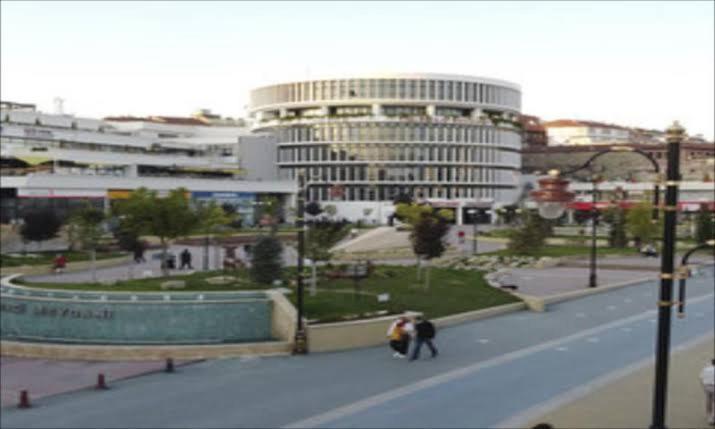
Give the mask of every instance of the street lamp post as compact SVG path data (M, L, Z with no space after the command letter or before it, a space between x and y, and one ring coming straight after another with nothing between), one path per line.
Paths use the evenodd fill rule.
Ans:
M594 160L608 153L615 152L632 152L637 153L645 157L651 162L658 177L654 185L652 218L655 222L659 216L659 193L660 167L655 159L647 153L638 149L627 147L616 146L596 153L580 166L565 172L554 170L548 172L549 177L539 179L539 189L531 192L532 197L538 202L540 216L549 219L558 219L563 213L567 203L573 200L575 194L567 191L568 181L561 178L561 176L567 176L590 167ZM589 274L589 287L597 287L597 234L598 212L596 205L597 199L597 180L595 175L592 179L592 200L591 215L592 223Z
M308 352L307 347L307 336L303 322L304 304L303 265L305 250L305 236L304 231L305 223L304 219L305 215L305 179L303 171L298 171L298 182L296 216L296 225L298 229L298 242L297 244L298 248L297 275L296 279L297 283L297 319L293 350L293 354L305 354Z
M597 268L596 266L597 260L597 229L599 213L596 206L597 200L597 181L594 176L592 179L592 204L591 211L592 231L592 236L590 254L590 262L589 283L589 287L594 288L597 286L597 276L596 272Z
M478 231L477 218L478 210L474 208L470 208L472 209L468 209L468 213L472 216L473 224L473 235L472 254L477 256L478 250Z
M667 131L667 165L666 188L664 211L663 245L662 250L660 282L660 298L658 302L658 316L657 339L655 363L655 377L653 401L652 429L665 429L665 416L666 412L668 365L670 341L671 313L674 272L674 253L676 234L676 222L678 195L678 186L680 182L679 160L680 146L686 131L676 121Z

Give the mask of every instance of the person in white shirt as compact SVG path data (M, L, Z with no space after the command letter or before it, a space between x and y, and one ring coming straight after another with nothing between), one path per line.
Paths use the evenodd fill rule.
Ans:
M709 425L715 425L715 358L710 363L705 365L700 374L700 380L704 388L706 399L706 412Z

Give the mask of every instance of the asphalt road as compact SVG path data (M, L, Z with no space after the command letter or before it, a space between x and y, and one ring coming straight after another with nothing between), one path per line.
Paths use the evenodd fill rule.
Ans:
M30 410L3 409L0 418L1 427L196 427L496 427L515 420L528 421L529 412L559 396L587 387L589 383L653 356L655 341L657 289L655 282L646 283L555 305L547 313L519 312L444 329L438 333L439 358L410 362L393 358L385 346L337 353L322 353L296 357L250 358L208 361L185 367L173 374L154 374L114 383L109 391L86 390L42 399ZM706 275L688 281L688 316L684 319L673 318L672 347L713 336L714 317L712 269Z

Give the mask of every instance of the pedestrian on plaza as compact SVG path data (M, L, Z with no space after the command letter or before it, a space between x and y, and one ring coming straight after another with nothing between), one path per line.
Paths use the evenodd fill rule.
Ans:
M193 269L192 264L191 266L192 256L190 252L189 252L188 248L185 248L183 252L180 255L181 262L180 269L183 269L182 270L186 267L188 267L188 269Z
M135 263L145 263L146 261L144 257L145 247L146 245L144 241L137 241L135 245L134 246L134 259Z
M66 267L67 261L66 257L62 254L57 254L53 261L53 270L55 274L59 274L63 272Z
M410 360L413 361L419 358L420 350L423 343L427 345L431 352L433 358L438 355L438 351L434 345L432 340L435 338L436 332L434 325L430 321L425 319L421 316L417 316L416 319L415 329L416 333L415 343Z
M392 349L395 350L393 357L398 358L405 358L407 354L407 350L409 346L408 320L404 317L400 317L391 324L387 331L387 335L390 340L389 344Z
M705 393L706 401L706 413L709 425L715 425L715 359L712 359L710 363L705 365L700 374L700 379Z

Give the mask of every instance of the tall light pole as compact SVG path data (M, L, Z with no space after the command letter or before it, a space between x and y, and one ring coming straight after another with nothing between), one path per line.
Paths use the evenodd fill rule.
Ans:
M681 178L679 168L680 145L685 135L685 129L676 122L667 129L667 165L666 188L664 211L663 246L662 245L660 296L658 303L658 316L657 339L655 363L655 377L653 401L652 429L665 429L665 420L667 397L668 366L670 342L671 312L673 290L674 268L674 252L676 236L676 224L678 193L678 187Z
M472 254L477 256L478 250L478 244L477 239L478 232L477 219L478 209L474 208L470 208L467 212L472 216L473 224L473 235Z
M298 182L296 216L296 225L298 229L298 248L297 275L296 279L297 283L297 319L293 350L293 354L305 354L308 352L307 345L307 336L303 322L304 302L303 267L305 248L305 238L304 233L305 223L304 219L305 215L305 178L303 170L298 170Z

